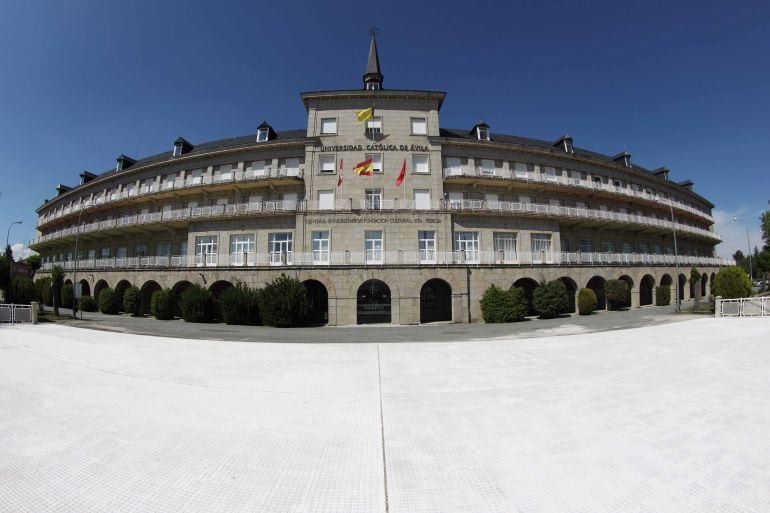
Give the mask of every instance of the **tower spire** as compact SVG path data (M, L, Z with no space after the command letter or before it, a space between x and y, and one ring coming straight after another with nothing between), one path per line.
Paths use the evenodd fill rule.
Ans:
M377 47L376 38L380 31L375 27L369 28L369 34L371 38L369 53L365 73L363 77L364 90L377 90L382 89L383 76L381 73Z

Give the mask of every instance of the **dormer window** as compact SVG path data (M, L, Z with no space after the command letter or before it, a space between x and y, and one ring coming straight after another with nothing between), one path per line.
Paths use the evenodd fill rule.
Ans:
M180 144L175 144L173 150L173 155L174 157L178 157L182 155L182 145Z
M574 151L573 147L572 140L566 138L563 142L564 151L568 153L574 153Z
M624 151L613 157L614 161L622 165L627 168L631 168L631 154L626 151Z
M124 170L128 168L136 162L135 160L131 158L124 155L120 155L116 160L116 171L120 171Z
M366 89L369 90L380 90L381 88L381 84L378 82L370 82L365 85L367 86Z
M489 135L489 131L488 127L484 126L477 126L477 139L480 140L486 140L486 141L490 140Z
M258 129L257 137L257 141L260 142L268 141L269 137L269 128L265 127Z
M553 143L554 147L560 148L566 153L570 153L570 154L574 153L573 142L572 136L565 135Z

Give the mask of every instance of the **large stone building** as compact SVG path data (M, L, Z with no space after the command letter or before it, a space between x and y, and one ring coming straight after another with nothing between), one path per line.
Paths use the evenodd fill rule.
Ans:
M259 286L284 272L305 282L313 300L315 320L335 325L375 322L412 323L445 320L464 322L481 320L479 300L489 285L522 286L528 293L542 279L562 279L572 297L581 286L595 289L602 304L604 280L622 278L632 287L632 307L652 304L655 285L679 287L683 300L696 293L708 294L714 273L724 262L713 255L719 236L713 232L712 204L694 192L690 181L673 182L664 166L651 172L634 164L626 151L610 157L576 147L569 135L550 142L494 133L484 121L463 129L441 128L438 118L446 93L384 88L376 43L372 38L362 89L301 93L307 112L307 129L278 131L264 121L254 134L197 144L178 138L168 152L136 161L121 154L114 169L99 175L83 172L78 187L57 186L58 195L38 208L38 234L30 246L42 254L46 271L56 264L65 266L68 279L82 282L84 293L97 295L100 288L138 286L147 294L163 286L179 291L195 282L211 288L215 294L238 281ZM356 174L353 167L368 160L372 174ZM703 273L700 283L688 283L692 265Z

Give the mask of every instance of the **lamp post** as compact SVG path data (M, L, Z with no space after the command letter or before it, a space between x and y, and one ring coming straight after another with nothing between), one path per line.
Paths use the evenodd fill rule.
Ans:
M8 228L7 233L6 242L6 246L4 247L8 247L9 245L9 236L11 228L13 225L17 224L21 225L23 221L19 220L11 223Z
M679 275L679 271L678 254L675 223L673 209L671 202L669 202L670 212L672 225L673 239L674 249L675 263L676 275L675 279L676 305L676 311L679 312L681 311L680 284Z
M746 228L747 242L747 247L748 251L747 256L748 256L749 272L750 279L753 283L753 272L751 256L751 246L750 242L748 224L744 221L738 218L734 218L734 222L740 222L744 224Z

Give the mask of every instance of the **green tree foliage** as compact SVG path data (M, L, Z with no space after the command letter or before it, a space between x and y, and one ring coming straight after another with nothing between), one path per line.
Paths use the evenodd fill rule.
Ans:
M630 304L630 290L627 282L623 280L608 280L605 285L605 296L610 310L617 310L625 307Z
M97 306L96 302L92 296L82 296L80 300L80 307L82 311L87 312L94 312L97 310Z
M770 249L765 249L757 254L756 259L756 268L762 276L767 277L768 273L770 273Z
M45 277L39 279L35 281L35 286L37 290L37 296L39 301L44 305L48 306L52 306L51 279L50 277Z
M29 304L37 299L37 290L34 283L30 277L17 277L12 280L10 289L12 301L17 304Z
M140 289L134 286L130 286L124 292L122 302L123 310L133 316L140 316L139 308L141 299L141 293Z
M578 293L578 311L580 315L591 315L596 309L598 301L596 294L591 288L581 288Z
M751 293L751 282L747 274L741 268L734 266L722 268L716 275L712 286L713 296L720 296L724 299L728 299L745 297L749 297Z
M0 289L6 290L8 296L10 285L11 262L4 254L0 256Z
M260 290L248 287L242 283L238 283L236 286L227 288L222 294L219 300L223 320L227 324L250 325L257 325L261 324L259 305L259 300Z
M655 286L655 302L656 306L662 306L669 305L671 301L671 288L668 286Z
M182 318L187 322L203 323L204 322L214 322L216 315L216 306L211 292L205 288L198 285L192 285L183 292L181 296L181 310Z
M533 294L533 307L538 314L540 319L549 319L557 317L569 308L566 288L562 282L558 280L547 281L541 282L539 286L534 289Z
M513 287L507 291L492 284L485 292L480 303L483 317L485 322L490 323L501 323L521 321L525 319L528 309L528 304L523 290L518 287Z
M175 298L171 289L165 288L167 289L157 290L152 294L151 301L151 313L157 320L170 320L174 318L175 302Z
M71 308L73 303L73 288L72 284L67 283L62 285L61 290L61 305L66 308Z
M42 259L39 254L31 255L21 262L23 262L29 266L29 277L34 279L35 274L42 266Z
M110 288L105 288L100 291L98 301L99 307L99 311L104 314L115 315L119 313L120 305L120 300L114 289Z
M306 323L310 308L310 303L305 286L297 279L282 274L266 285L259 294L258 304L262 322L266 325L277 327L294 327L301 326Z
M770 210L763 213L760 217L761 224L762 236L764 243L764 250L770 250Z
M54 313L58 318L59 315L59 306L61 306L61 292L64 280L64 269L60 266L57 265L52 268L51 274L52 286L51 290L53 303Z

